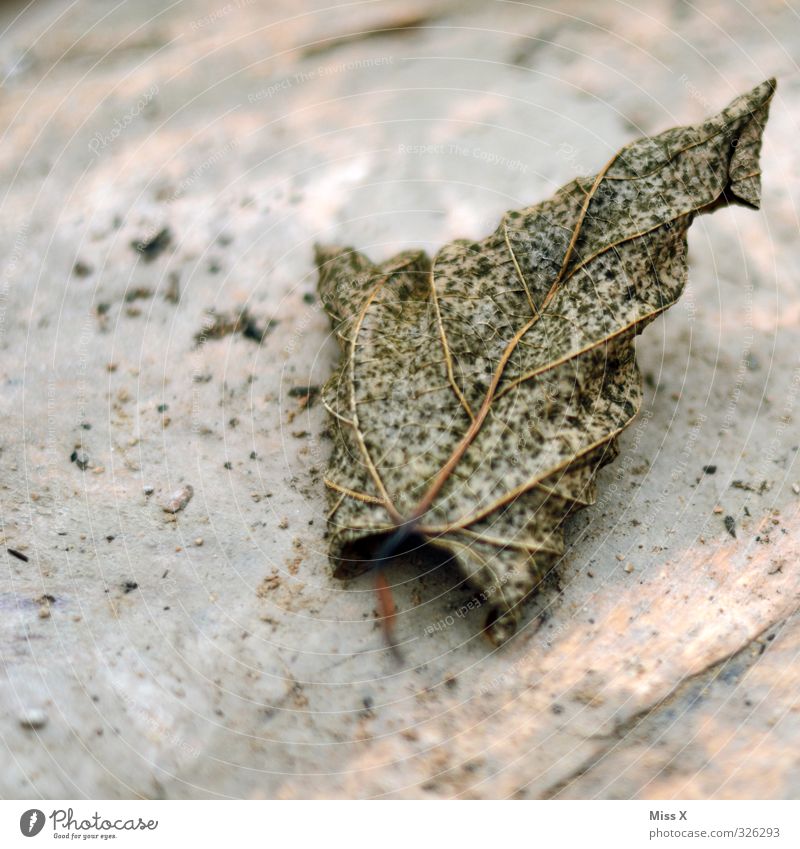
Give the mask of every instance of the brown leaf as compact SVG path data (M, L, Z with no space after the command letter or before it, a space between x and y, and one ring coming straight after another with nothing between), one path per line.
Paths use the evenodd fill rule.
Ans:
M540 205L506 213L494 233L478 243L460 239L444 246L431 260L424 252L406 251L377 266L352 248L318 247L319 291L342 348L343 360L322 394L334 422L334 448L328 472L330 555L337 577L365 570L379 560L420 543L444 549L490 607L486 628L495 642L506 640L517 626L521 604L564 553L563 521L570 512L595 502L595 472L616 455L616 438L632 421L641 403L641 381L634 354L633 337L678 299L687 280L686 233L695 215L734 203L758 209L760 197L759 155L762 135L776 82L769 79L699 126L674 129L624 146L593 179L576 179Z

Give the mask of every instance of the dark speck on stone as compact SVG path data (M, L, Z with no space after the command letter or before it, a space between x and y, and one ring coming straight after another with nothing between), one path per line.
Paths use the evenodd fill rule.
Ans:
M552 713L558 715L563 713L565 709L561 705L556 703L551 706L551 709Z
M165 250L171 242L172 236L169 228L165 227L148 239L144 240L135 240L131 243L131 247L141 255L144 260L148 262L153 260Z
M77 277L84 278L90 275L93 270L91 266L84 262L79 259L75 264L73 268L73 274Z
M244 337L260 343L271 329L278 323L273 320L269 320L264 326L260 326L251 318L247 318L242 329L242 334Z
M122 589L127 594L139 588L137 582L128 580L124 582Z
M310 400L316 397L320 390L319 386L311 385L301 385L299 386L291 387L288 391L289 397L295 398L299 397L300 398L308 397Z
M730 535L734 538L736 538L736 523L734 518L727 514L724 518L724 522L726 529Z
M85 471L89 464L89 456L84 452L79 452L75 449L70 456L70 461L76 464L80 470Z
M717 469L717 465L706 465L702 467L705 474L712 475L716 473Z

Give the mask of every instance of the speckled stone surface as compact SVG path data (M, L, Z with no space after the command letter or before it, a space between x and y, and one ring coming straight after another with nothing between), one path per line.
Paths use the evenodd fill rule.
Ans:
M117 9L89 1L2 8L0 151L0 796L196 798L213 797L796 797L800 791L798 704L800 292L798 116L800 19L786 3L656 2L639 11L618 3L405 2L305 3L125 3ZM595 173L622 144L678 124L696 123L772 74L779 80L763 147L762 211L730 209L697 220L689 235L689 282L682 301L636 340L645 386L642 411L621 440L619 459L599 474L597 504L570 520L560 578L540 594L513 640L496 650L480 634L484 616L455 572L412 558L393 570L404 661L399 667L383 645L370 576L336 581L328 567L323 472L332 446L318 392L338 360L337 346L316 295L315 244L355 244L373 260L491 233L504 211L540 202L573 177Z

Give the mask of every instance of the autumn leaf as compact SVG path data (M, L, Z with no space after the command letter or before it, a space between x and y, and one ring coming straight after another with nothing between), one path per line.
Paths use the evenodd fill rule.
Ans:
M686 233L695 216L734 203L758 209L760 198L759 152L775 81L769 79L700 125L675 129L625 145L592 179L575 179L542 204L506 213L493 233L478 243L461 239L445 245L433 258L411 250L378 265L351 248L318 247L319 291L343 352L340 365L322 394L334 424L334 446L328 474L330 557L339 578L362 571L396 552L424 543L446 551L488 606L487 632L496 643L507 639L517 627L522 603L564 554L564 519L572 512L595 502L596 471L615 457L617 436L630 424L641 404L641 378L635 360L634 337L678 299L687 281Z

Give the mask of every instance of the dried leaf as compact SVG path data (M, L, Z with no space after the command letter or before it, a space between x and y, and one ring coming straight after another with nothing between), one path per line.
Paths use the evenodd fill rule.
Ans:
M356 573L403 547L424 543L447 551L490 608L486 630L499 643L515 631L523 601L564 553L563 522L569 513L594 502L596 470L616 456L616 439L635 416L641 401L641 381L634 354L634 336L679 298L687 280L686 233L695 215L734 203L758 209L760 197L759 157L762 134L776 82L770 80L732 102L724 111L697 126L673 129L626 145L591 179L576 179L540 205L506 213L495 232L480 242L458 240L444 246L432 260L423 252L407 251L377 265L351 248L318 247L319 290L344 354L339 368L326 386L322 398L334 421L334 448L328 473L330 554L336 576Z

